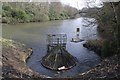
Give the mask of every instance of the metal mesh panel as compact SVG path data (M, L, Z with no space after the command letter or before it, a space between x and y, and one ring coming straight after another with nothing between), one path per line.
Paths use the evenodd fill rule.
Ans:
M66 48L67 39L67 35L65 34L48 34L47 36L47 40L48 52L54 47L58 45L59 45Z
M67 41L67 35L65 34L49 34L47 37L47 43L52 46L54 46L60 44L62 46L66 45Z

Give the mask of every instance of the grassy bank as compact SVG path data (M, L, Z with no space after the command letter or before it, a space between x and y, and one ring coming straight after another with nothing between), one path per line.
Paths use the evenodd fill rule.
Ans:
M101 58L104 58L112 56L118 54L120 54L117 49L117 46L116 41L112 40L111 41L106 39L99 39L95 40L89 40L84 44L82 45L87 48L88 48L88 49L93 51L97 53Z
M0 43L2 43L2 77L5 78L20 78L24 79L33 78L38 78L36 77L41 78L46 77L46 76L38 74L38 73L32 70L28 67L26 65L26 60L28 59L32 52L32 49L27 47L23 44L16 42L12 40L4 39L0 39Z
M89 40L84 44L82 45L85 47L89 49L89 50L93 50L95 52L100 56L102 56L102 54L101 54L104 40L100 39L102 40L97 39L95 40Z

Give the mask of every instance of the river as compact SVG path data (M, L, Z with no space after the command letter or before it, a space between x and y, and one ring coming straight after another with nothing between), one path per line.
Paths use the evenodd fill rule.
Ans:
M81 17L83 18L79 18L70 20L64 20L52 21L36 23L25 23L10 25L2 25L2 32L3 32L2 36L5 38L12 39L19 42L26 44L28 46L33 48L33 53L28 60L27 63L28 66L35 71L39 72L41 74L46 75L52 77L72 77L78 74L86 71L92 68L96 65L100 63L100 57L92 51L90 51L86 48L83 47L83 45L86 41L91 39L95 39L99 38L97 31L97 24L93 25L89 25L88 27L84 26L84 25L88 23L88 19L90 21L94 21L94 19L92 18L87 18ZM63 33L67 34L67 49L69 53L70 53L78 59L78 62L76 66L66 71L63 71L59 72L50 70L45 68L41 65L40 61L42 58L42 57L46 55L47 51L46 40L47 34L60 34L58 33ZM77 43L70 42L71 40L71 38L75 37L76 33L75 35L76 28L80 28L80 38L85 40L85 41Z

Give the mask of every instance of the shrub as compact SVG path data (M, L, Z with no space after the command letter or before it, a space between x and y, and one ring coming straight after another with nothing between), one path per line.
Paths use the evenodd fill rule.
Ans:
M41 21L49 21L49 19L48 15L44 14L42 14L41 17Z
M19 9L15 9L14 11L13 9L11 13L12 17L13 17L25 20L26 18L27 20L27 15L25 11Z
M3 6L2 9L8 11L12 11L12 7L10 6Z
M8 18L6 17L2 17L2 23L10 23Z
M11 15L11 11L13 10L6 11L8 10L2 10L2 17L12 17Z
M108 57L113 55L116 54L117 50L117 41L115 40L105 40L104 44L103 44L101 56L104 57Z

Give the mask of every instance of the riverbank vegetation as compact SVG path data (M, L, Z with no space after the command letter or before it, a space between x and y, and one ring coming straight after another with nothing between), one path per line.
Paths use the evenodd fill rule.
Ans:
M28 2L30 3L26 2L3 2L2 7L2 22L5 23L11 24L12 23L18 23L33 22L51 21L52 20L60 20L72 18L75 18L75 14L79 11L77 9L72 7L68 5L65 5L60 2Z
M104 5L103 10L100 11L102 12L97 13L100 15L99 22L100 22L99 25L98 30L100 34L101 32L101 37L102 35L104 39L105 37L105 42L104 42L102 50L102 54L105 54L105 56L110 56L116 54L120 54L120 13L119 15L120 11L120 2L116 2L112 3L104 3L105 7Z
M104 41L101 48L101 46L99 46L100 52L101 50L101 55L102 57L106 57L111 56L116 54L120 54L120 13L119 15L120 11L120 2L111 2L109 3L103 3L104 5L103 7L98 9L94 9L95 11L90 12L90 8L89 11L88 9L89 13L87 11L86 15L97 19L98 23L98 31L101 37ZM94 44L91 44L91 41L88 41L88 43L86 43L86 46L91 45L93 45L95 48ZM97 44L99 44L99 40L98 43L94 42ZM96 47L95 49L97 49Z
M89 12L91 11L89 8L89 11L86 15L97 19L99 25L98 26L98 30L100 34L101 38L102 39L92 41L88 41L88 42L83 45L91 50L93 50L98 53L103 58L101 64L92 69L84 73L78 75L77 77L83 79L91 79L89 80L96 79L106 79L111 78L115 80L119 79L120 73L120 59L119 61L120 55L120 11L120 2L112 3L113 2L109 3L104 3L104 5L102 8L96 9L94 10L96 11ZM52 4L46 3L43 4L39 3L18 3L14 2L16 3L3 3L3 9L2 18L4 23L14 23L33 22L39 22L53 20L58 20L63 19L74 18L74 14L77 10L76 9L69 6L64 5L64 6L59 3L50 3ZM23 77L28 78L38 77L42 77L30 69L25 67L24 61L25 62L27 56L20 56L23 58L20 58L19 53L22 54L26 53L24 51L24 50L13 45L14 44L16 44L13 41L8 40L3 40L5 41L3 44L3 55L2 53L3 59L3 77L15 77L19 78ZM56 5L58 7L53 7ZM16 53L11 53L14 51ZM22 52L20 51L23 50ZM9 46L8 44L9 42Z
M116 80L120 79L120 69L119 71L120 67L120 59L119 61L120 55L120 13L119 15L120 11L120 2L111 2L107 3L103 3L104 5L103 7L98 9L96 8L92 8L92 12L91 13L91 9L85 10L88 11L85 16L93 17L93 18L97 19L98 27L98 31L100 35L101 38L97 40L88 40L83 46L89 49L90 50L92 50L96 52L102 59L101 63L94 68L86 72L79 75L78 77L82 79L82 78L87 79L93 80L92 79L96 80L103 79L101 80L107 79Z

